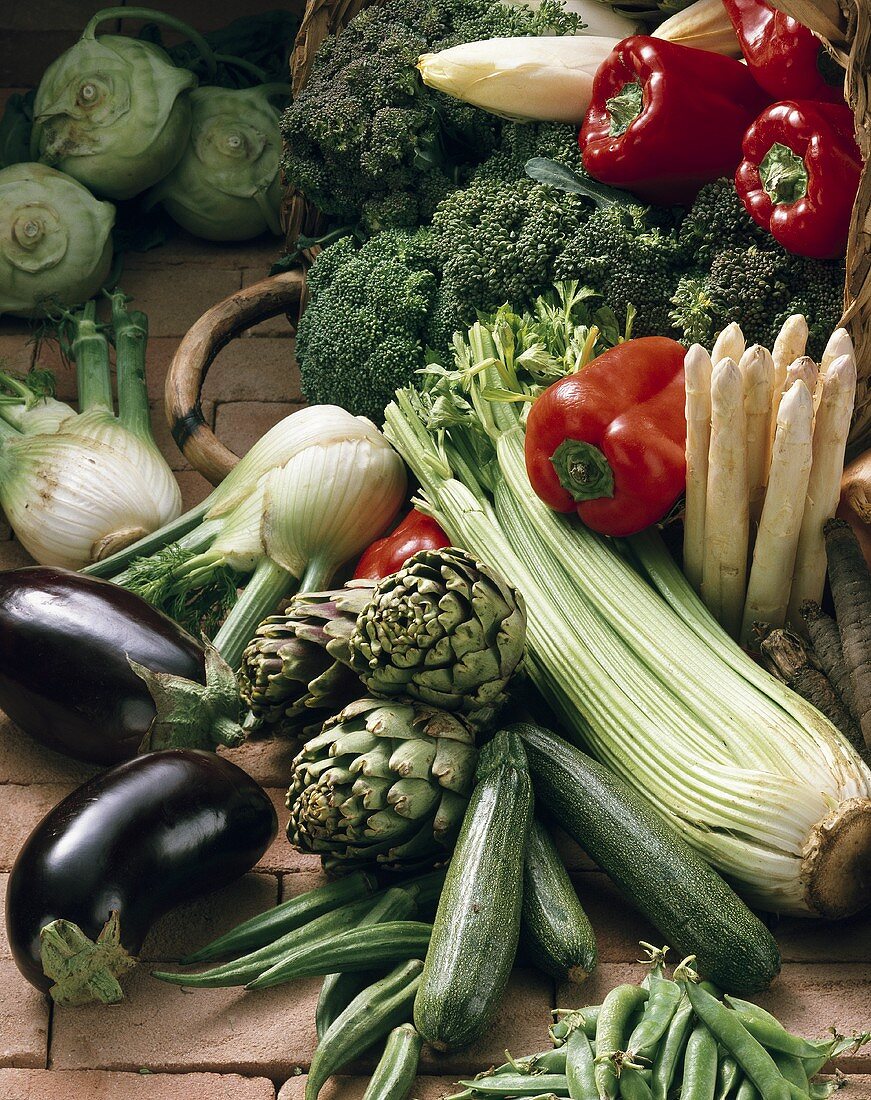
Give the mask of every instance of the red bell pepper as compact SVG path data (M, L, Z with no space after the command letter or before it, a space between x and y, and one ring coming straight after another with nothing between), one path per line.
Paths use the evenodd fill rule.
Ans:
M838 257L845 253L851 215L862 171L861 155L853 133L853 112L844 104L804 101L785 101L768 107L747 131L743 148L744 158L735 175L736 189L750 215L786 249L798 254L819 259Z
M401 568L410 557L422 550L434 550L450 545L448 537L436 521L413 508L390 535L375 541L365 550L358 563L354 575L354 579L370 579L379 580L391 575Z
M690 204L703 184L733 174L741 158L742 135L770 99L758 86L745 65L734 59L647 36L635 36L622 40L597 70L593 85L592 98L579 135L585 169L597 180L630 190L647 203Z
M525 442L526 468L534 491L545 503L558 512L576 511L585 525L602 534L621 537L637 533L664 518L685 488L685 454L686 438L684 364L685 348L666 337L646 337L627 341L605 352L585 368L552 384L533 404L528 417Z
M836 102L844 102L844 73L809 29L792 17L778 10L764 0L723 0L724 6L737 34L747 65L758 84L774 99L809 99Z

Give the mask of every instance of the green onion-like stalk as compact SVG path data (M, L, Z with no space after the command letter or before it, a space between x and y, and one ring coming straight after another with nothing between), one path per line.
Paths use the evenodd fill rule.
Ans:
M523 593L528 609L529 674L561 719L567 733L629 782L756 906L777 911L836 917L860 910L871 898L867 862L871 836L871 772L841 735L824 717L754 664L715 623L652 532L631 543L652 583L643 577L613 543L585 530L575 519L553 513L535 496L526 474L519 404L508 400L488 400L482 391L496 379L500 349L485 324L470 333L471 365L465 392L452 380L440 379L435 392L401 391L386 412L386 433L420 480L425 496L423 505L444 527L454 542L493 564ZM492 463L468 461L472 438L480 453L482 428L493 442ZM453 399L456 411L474 407L474 414L445 414Z
M406 483L403 464L373 423L334 406L311 406L287 417L255 445L203 504L147 539L87 571L133 589L193 629L207 628L229 612L214 637L215 648L233 669L260 623L291 590L313 591L327 586L339 566L357 555L388 526L404 500Z
M38 563L78 569L132 542L176 517L182 508L178 485L151 435L144 370L147 321L142 313L126 313L124 296L118 292L112 299L117 356L119 416L114 415L107 336L95 321L95 303L90 301L81 314L66 318L72 331L71 350L77 369L79 412L50 397L42 397L29 383L0 374L0 386L6 393L0 400L0 503L21 543Z

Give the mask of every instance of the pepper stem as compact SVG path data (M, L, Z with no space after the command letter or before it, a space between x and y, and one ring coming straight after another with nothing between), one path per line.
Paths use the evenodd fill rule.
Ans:
M600 449L585 441L570 439L566 439L557 448L551 458L560 483L576 502L614 496L614 482L613 473L607 459Z
M792 149L780 143L774 143L760 163L759 171L762 185L774 204L791 204L806 196L808 187L808 173L803 158L794 153Z
M606 101L606 109L610 116L611 122L609 132L611 136L618 136L624 134L635 119L641 114L644 107L643 96L643 86L638 82L629 82L624 85L618 94Z
M137 961L120 943L120 920L118 911L112 911L96 942L89 939L75 923L61 919L55 920L40 930L41 959L45 975L54 982L50 989L51 998L60 1006L78 1006L98 1001L104 1004L117 1004L124 998L118 979L135 966Z

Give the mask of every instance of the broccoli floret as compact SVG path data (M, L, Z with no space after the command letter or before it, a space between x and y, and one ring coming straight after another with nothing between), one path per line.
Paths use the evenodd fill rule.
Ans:
M808 354L818 359L841 314L845 270L843 261L819 261L791 254L778 246L769 238L766 246L727 247L715 257L709 272L690 272L681 279L673 299L672 320L682 333L685 343L698 342L709 348L719 331L734 320L740 324L748 343L760 343L770 348L786 318L793 313L805 314L809 327Z
M580 173L584 171L575 126L568 124L546 123L504 123L498 149L475 169L471 177L471 181L491 180L505 182L527 178L525 168L527 162L532 158L541 157L556 161Z
M462 308L462 321L473 321L477 311L491 311L508 302L517 310L529 306L537 294L554 282L554 266L572 232L586 220L591 205L586 200L522 178L503 182L484 173L465 189L451 193L437 209L432 222L432 240L442 276L442 294Z
M384 408L398 387L410 384L417 369L424 365L428 329L437 298L437 278L426 266L426 242L417 240L415 234L399 231L380 233L358 248L352 237L343 238L320 253L309 273L310 300L302 316L297 333L296 349L301 371L303 392L309 402L338 404L357 415L366 415L380 424Z
M724 178L704 186L681 224L679 234L687 264L693 267L707 268L722 251L733 246L744 247L753 242L766 243L769 239L768 234L750 217L739 198L733 180Z
M570 236L555 265L554 276L556 280L573 279L596 289L618 317L624 316L629 306L634 306L636 312L632 332L637 336L668 334L673 329L669 319L670 300L677 286L681 271L681 250L676 234L651 223L647 208L634 204L620 204L598 209Z
M477 38L574 32L578 21L553 0L546 0L538 10L484 0L389 0L361 11L340 35L328 38L317 53L308 81L285 113L282 124L285 141L283 168L289 184L301 190L324 213L348 220L362 218L369 232L383 226L412 228L427 222L439 197L462 179L464 169L485 159L497 146L503 123L497 117L423 86L415 66L420 54ZM431 177L431 182L422 187L421 180Z

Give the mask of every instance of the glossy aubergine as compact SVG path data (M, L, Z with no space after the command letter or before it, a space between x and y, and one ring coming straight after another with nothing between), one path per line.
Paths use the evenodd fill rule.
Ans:
M238 696L232 671L177 624L135 594L109 582L58 568L33 567L0 573L0 707L26 733L52 749L98 764L114 764L131 758L142 748L211 747L218 741L235 744L243 738L238 723ZM142 669L135 672L131 661Z
M255 865L277 833L276 808L259 785L237 766L211 753L187 750L168 750L141 756L97 776L69 795L36 826L19 854L9 878L6 900L7 935L17 967L32 985L51 994L57 1004L75 1005L97 1000L113 1004L123 997L118 979L134 965L147 932L156 919L179 904L227 885Z

